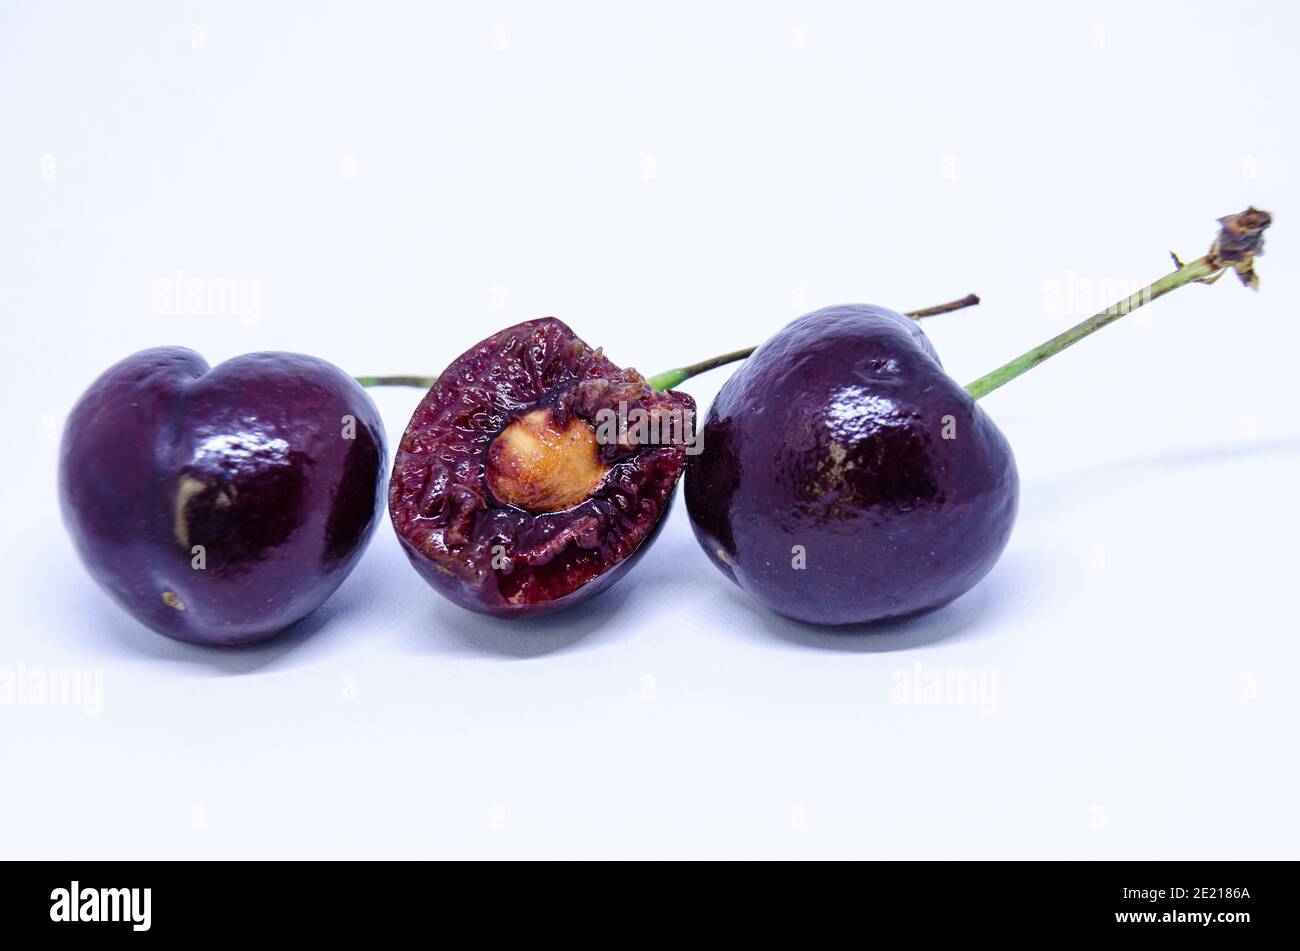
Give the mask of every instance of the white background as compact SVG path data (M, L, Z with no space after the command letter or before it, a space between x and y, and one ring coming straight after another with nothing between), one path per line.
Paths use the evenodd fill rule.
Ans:
M0 299L4 420L0 670L101 672L103 706L0 705L0 853L7 857L518 856L1297 857L1297 559L1300 422L1297 418L1297 5L1292 3L487 3L9 3L0 8ZM1228 279L1163 299L986 399L1016 450L1024 490L1016 533L995 572L951 607L918 621L871 633L827 633L768 616L707 563L678 504L657 544L624 582L583 608L530 624L492 621L443 603L406 564L386 517L356 572L318 614L266 646L223 652L180 645L147 631L106 601L78 563L57 515L57 435L77 395L111 362L148 345L188 344L214 363L247 350L290 349L320 355L355 373L434 373L475 341L515 321L553 313L619 362L652 372L761 340L807 309L852 300L909 309L979 291L983 307L927 323L949 370L963 383L1169 269L1168 251L1202 254L1220 216L1253 203L1276 213L1257 295ZM154 285L175 276L243 280L260 295L256 314L158 314ZM976 670L997 693L975 703L901 704L900 683ZM395 442L420 394L394 389L376 395ZM723 372L686 387L707 407Z

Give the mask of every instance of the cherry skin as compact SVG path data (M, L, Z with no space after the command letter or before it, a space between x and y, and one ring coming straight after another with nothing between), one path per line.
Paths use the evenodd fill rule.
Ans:
M686 505L698 540L717 568L774 612L798 620L827 626L899 620L944 606L966 592L991 570L1010 537L1018 505L1018 476L1011 449L998 428L962 387L946 375L928 338L916 323L893 311L868 305L841 305L799 317L756 350L720 389L702 429L703 453L692 459L685 480Z
M61 448L60 495L66 526L91 576L130 614L156 631L184 642L225 646L261 640L282 631L319 607L351 572L373 532L384 478L385 438L378 412L366 391L339 369L320 359L293 353L255 353L234 358L211 370L199 354L176 346L139 351L107 370L82 396L68 419Z

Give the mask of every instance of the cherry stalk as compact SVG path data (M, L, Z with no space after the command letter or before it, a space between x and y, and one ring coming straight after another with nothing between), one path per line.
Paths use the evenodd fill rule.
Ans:
M720 366L746 359L757 347L748 347L680 368L669 370L648 378L646 382L654 389L664 391L678 385L685 380ZM430 389L437 380L437 376L360 376L355 378L363 387L398 386L408 386ZM918 320L955 311L979 304L980 300L976 294L972 293L960 299L909 312L905 316Z

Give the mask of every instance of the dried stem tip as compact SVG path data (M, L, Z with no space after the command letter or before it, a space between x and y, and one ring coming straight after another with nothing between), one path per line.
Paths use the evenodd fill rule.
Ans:
M1254 270L1254 258L1263 253L1263 232L1272 224L1272 216L1267 212L1251 207L1242 212L1220 218L1221 229L1206 257L1209 264L1218 269L1232 268L1245 286L1257 289L1259 282Z

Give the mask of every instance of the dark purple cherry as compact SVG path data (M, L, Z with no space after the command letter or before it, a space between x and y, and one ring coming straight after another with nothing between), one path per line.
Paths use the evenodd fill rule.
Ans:
M154 630L180 640L208 645L233 645L267 638L308 615L326 600L356 564L376 524L385 457L384 429L371 398L354 380L324 360L293 353L256 353L234 358L211 370L197 352L164 346L136 353L107 370L79 400L68 419L61 450L60 491L65 523L90 574L127 611Z
M694 403L687 395L654 390L635 370L619 368L553 317L520 323L488 338L452 362L416 408L397 452L389 492L389 510L396 532L413 565L433 588L464 608L504 617L532 615L576 604L609 587L650 544L685 465L687 444L693 432Z
M963 388L946 375L926 335L915 322L893 311L867 305L846 305L819 310L794 321L755 351L720 389L702 431L703 453L691 461L686 478L686 503L697 537L707 554L725 574L775 612L801 621L837 625L897 619L942 606L966 592L992 568L1010 537L1017 507L1018 479L1012 451L999 430Z

